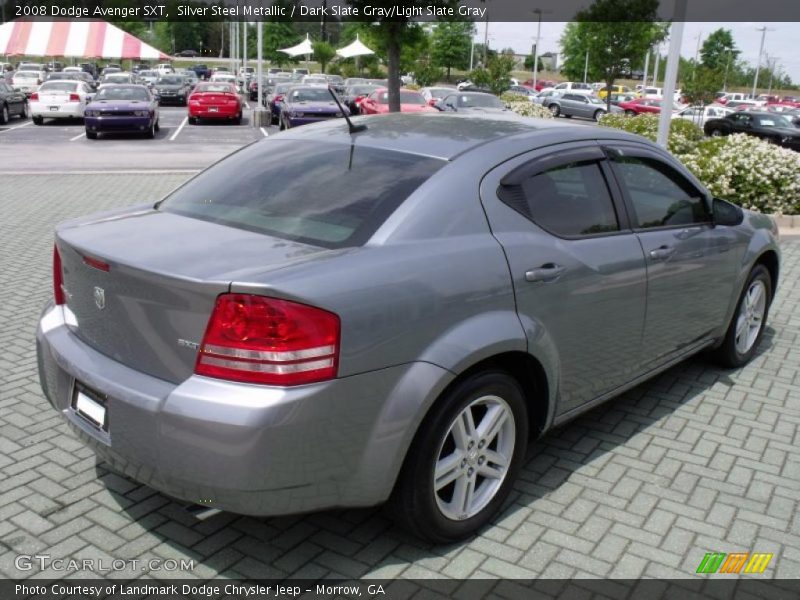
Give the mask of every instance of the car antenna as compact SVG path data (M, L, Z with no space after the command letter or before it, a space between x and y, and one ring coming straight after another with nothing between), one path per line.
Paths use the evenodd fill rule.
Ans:
M336 94L332 88L328 86L328 90L331 95L339 108L348 124L349 132L351 134L367 130L367 124L359 124L357 125L353 124L349 117L348 112L344 108L340 102Z

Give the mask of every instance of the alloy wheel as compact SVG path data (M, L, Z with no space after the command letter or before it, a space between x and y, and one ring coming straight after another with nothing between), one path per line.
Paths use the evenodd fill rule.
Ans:
M474 400L463 409L452 422L440 445L434 469L433 486L437 506L443 516L451 520L460 521L473 517L486 507L496 495L508 472L515 448L516 429L512 410L508 403L499 396L487 395Z
M763 281L756 279L751 284L741 302L737 319L735 333L735 346L738 353L744 355L753 347L763 326L766 307L767 291Z

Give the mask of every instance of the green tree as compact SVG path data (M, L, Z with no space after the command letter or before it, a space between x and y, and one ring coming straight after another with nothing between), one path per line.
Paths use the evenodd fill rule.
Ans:
M431 38L432 48L431 55L434 65L446 69L446 79L450 80L452 68L461 69L468 69L472 40L475 30L475 25L468 21L454 21L452 22L439 22L433 31Z
M683 81L682 94L693 105L705 105L714 101L716 92L722 87L723 77L723 73L719 70L700 65L696 67L693 73Z
M392 20L383 19L369 25L375 39L379 41L387 60L388 76L389 110L393 112L400 112L400 92L401 50L408 42L408 37L416 35L424 35L421 26L404 17L396 17ZM407 0L403 5L407 7L416 7L424 10L427 7L455 7L459 0ZM367 6L375 5L371 0L347 0L347 3L362 10Z
M722 71L734 64L740 54L733 39L732 31L720 28L711 33L702 44L700 55L702 65L708 68Z
M327 64L335 57L336 52L332 45L323 41L313 42L314 56L315 60L320 63L321 72L325 74Z
M564 52L568 57L564 69L572 79L582 79L587 52L589 78L605 81L607 86L612 86L616 80L629 71L631 57L643 56L651 45L662 40L666 33L666 27L656 21L659 0L596 0L593 4L576 14L575 21L567 25L561 41ZM607 95L607 102L609 113L611 96Z
M284 53L279 51L280 49L290 47L301 42L290 22L275 21L273 22L265 22L263 29L263 58L281 67L297 61Z
M523 65L526 70L533 70L534 57L532 54L526 56L524 60L524 65ZM538 70L536 71L541 71L545 70L545 65L543 61L541 55L538 58Z
M506 52L488 58L487 68L479 68L471 72L469 78L476 86L483 87L488 87L492 93L499 95L508 90L511 83L511 74L515 65L515 60L513 54Z

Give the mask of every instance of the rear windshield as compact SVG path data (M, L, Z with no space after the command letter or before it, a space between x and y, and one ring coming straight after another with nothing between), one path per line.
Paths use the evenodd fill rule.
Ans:
M158 205L160 210L327 248L351 247L364 244L396 208L417 188L446 163L442 160L375 148L294 140L267 140L249 146L205 171L174 192Z
M115 88L102 88L97 94L94 99L97 101L110 100L133 101L150 101L150 96L148 92L145 88L133 87L119 87Z
M73 82L67 81L59 82L61 81L55 81L51 82L47 82L40 87L39 91L42 92L55 91L74 92L79 84Z

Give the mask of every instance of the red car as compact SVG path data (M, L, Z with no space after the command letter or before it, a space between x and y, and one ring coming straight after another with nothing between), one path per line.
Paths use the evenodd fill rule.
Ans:
M384 114L389 113L388 88L380 88L375 90L366 98L361 102L359 107L361 114ZM421 93L414 90L400 89L401 112L438 112L435 108L429 106Z
M621 102L618 106L625 111L625 114L630 115L634 115L644 113L661 113L661 98L637 98L626 102Z
M200 82L194 89L188 99L188 118L190 123L197 124L200 119L221 119L232 120L236 124L240 124L242 117L242 102L233 84L220 82Z
M528 79L521 84L526 87L533 88L538 92L545 88L551 87L555 87L556 83L555 81L537 79L535 89L533 83L533 79Z

